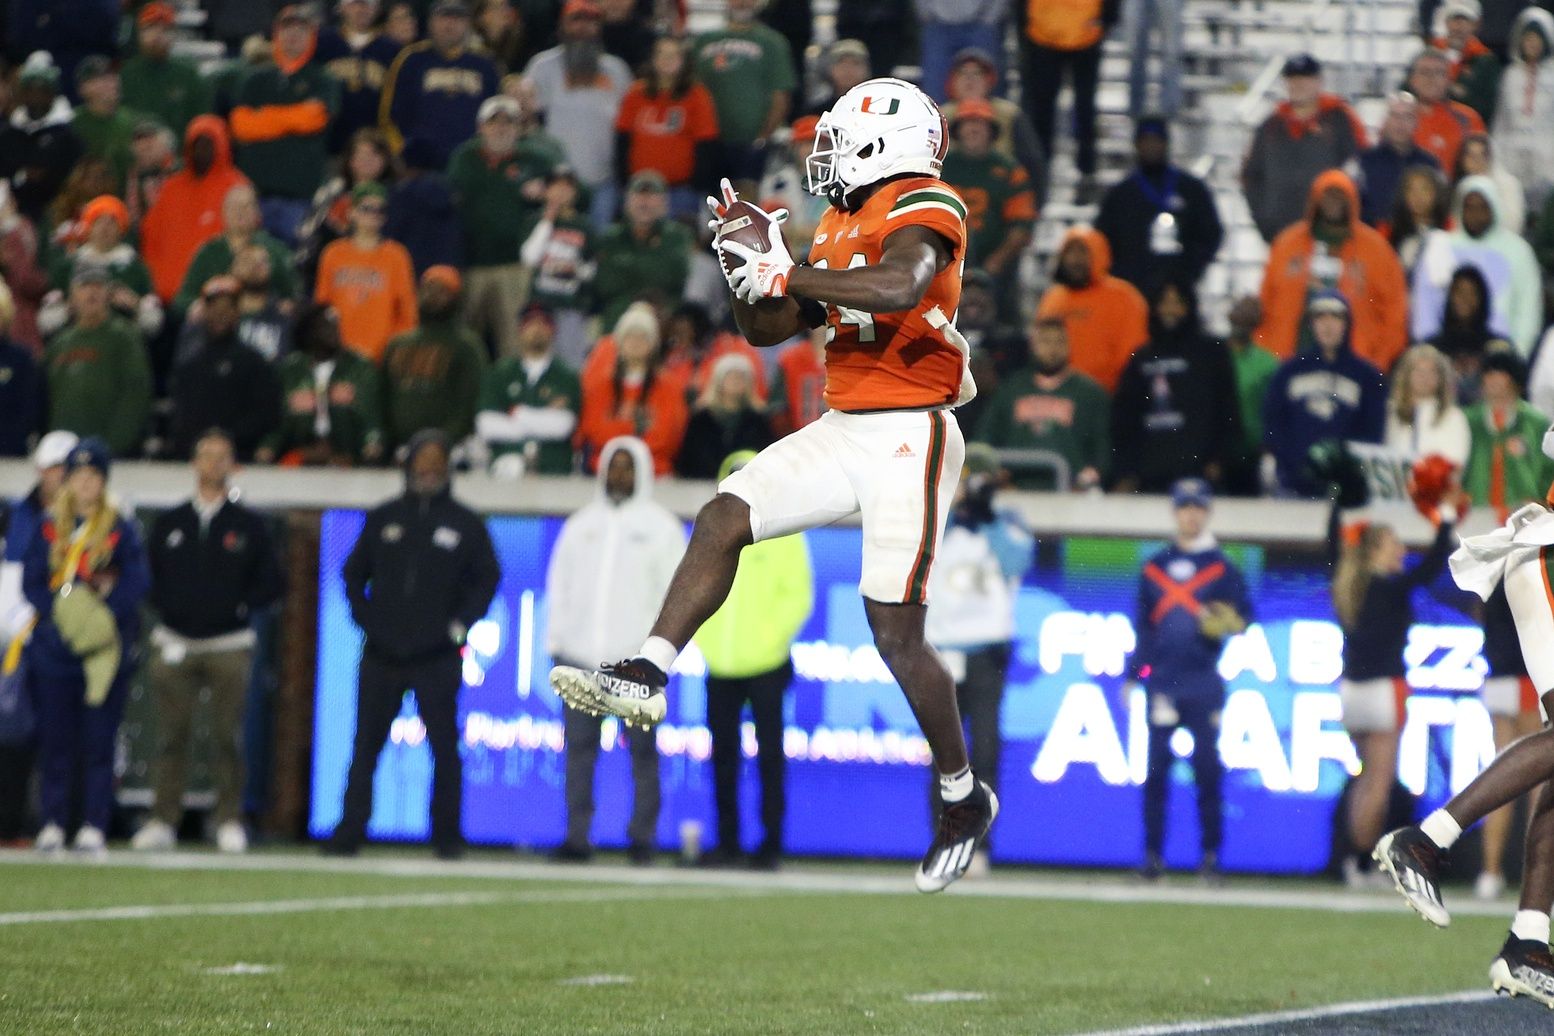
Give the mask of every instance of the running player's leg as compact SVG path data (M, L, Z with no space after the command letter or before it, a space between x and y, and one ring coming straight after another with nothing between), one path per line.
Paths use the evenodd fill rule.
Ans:
M1442 857L1464 830L1492 812L1554 778L1554 729L1548 728L1512 743L1473 781L1442 808L1429 815L1418 825L1385 834L1374 854L1382 869L1392 875L1399 891L1420 914L1439 926L1449 923L1449 915L1440 901L1439 872ZM1554 699L1554 594L1550 588L1550 548L1544 547L1539 557L1508 568L1504 582L1529 676L1547 708ZM1528 852L1534 852L1534 840L1529 832ZM1549 901L1545 898L1541 910L1547 911Z
M934 840L916 873L919 891L937 892L964 874L997 812L997 796L971 773L953 677L924 635L928 575L943 532L964 456L964 443L954 417L946 411L838 416L837 425L849 440L845 460L863 515L863 561L860 589L879 653L901 686L927 740L939 779L942 806Z
M718 495L698 512L689 544L673 576L651 634L636 657L592 670L561 667L552 670L551 682L558 695L572 707L597 714L609 712L646 727L661 720L666 711L664 691L668 671L689 640L726 599L736 573L740 551L752 542L781 536L833 522L856 512L859 504L838 455L843 446L827 415L768 447L721 483Z
M1549 906L1554 900L1554 781L1535 790L1530 806L1531 817L1526 834L1522 888L1518 906L1505 941L1489 969L1492 986L1496 991L1529 996L1554 1008L1554 959L1549 949L1550 927ZM1545 713L1554 703L1554 692L1544 696Z

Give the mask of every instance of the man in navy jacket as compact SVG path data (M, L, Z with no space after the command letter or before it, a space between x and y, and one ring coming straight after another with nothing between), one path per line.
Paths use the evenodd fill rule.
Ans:
M1192 764L1197 788L1202 854L1200 872L1207 880L1218 880L1221 837L1221 786L1223 770L1217 743L1226 686L1217 669L1225 639L1244 630L1251 612L1242 575L1208 530L1213 495L1207 482L1194 478L1177 481L1171 497L1177 533L1173 542L1148 560L1140 578L1137 646L1129 667L1132 680L1142 681L1148 691L1149 754L1144 796L1145 848L1144 878L1155 879L1162 873L1166 807L1174 761L1171 740L1177 728L1185 727L1193 736Z
M476 134L476 115L483 101L498 92L499 74L491 59L469 48L470 24L469 7L460 0L440 0L431 7L428 40L409 45L400 52L385 77L379 110L380 126L388 134L397 149L412 141L424 141L435 160L435 168L444 168L456 147Z
M1264 403L1264 441L1275 462L1279 489L1285 494L1315 498L1326 492L1306 472L1306 460L1312 446L1327 439L1380 443L1385 433L1387 391L1382 373L1354 352L1350 344L1351 319L1348 303L1336 292L1323 292L1311 300L1307 313L1317 350L1290 358L1276 371L1270 383Z

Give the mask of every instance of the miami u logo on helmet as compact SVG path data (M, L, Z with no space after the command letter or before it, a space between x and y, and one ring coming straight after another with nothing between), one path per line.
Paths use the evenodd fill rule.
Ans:
M898 113L900 103L899 98L888 98L888 107L881 108L879 104L886 104L883 99L876 105L876 98L871 95L864 98L859 109L860 113L876 114L888 116Z

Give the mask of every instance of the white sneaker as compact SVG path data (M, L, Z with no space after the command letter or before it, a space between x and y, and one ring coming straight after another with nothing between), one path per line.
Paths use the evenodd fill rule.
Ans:
M165 852L175 849L177 840L176 832L172 826L162 820L152 819L142 826L132 838L130 845L133 850L143 852Z
M219 851L224 853L237 854L246 853L248 846L248 841L245 829L240 821L230 820L219 825L216 834L216 843Z
M107 855L106 840L102 831L90 825L83 825L77 832L72 847L72 851L90 859L99 860L106 859Z
M1474 888L1474 897L1480 900L1491 901L1499 899L1505 890L1506 885L1503 876L1497 873L1483 872L1477 877Z
M65 833L59 825L51 823L45 826L38 834L34 843L35 851L44 854L53 854L62 851L65 846Z

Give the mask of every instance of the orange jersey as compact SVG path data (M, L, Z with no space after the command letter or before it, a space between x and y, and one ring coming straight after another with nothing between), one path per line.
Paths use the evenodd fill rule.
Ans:
M833 409L851 411L927 408L954 404L960 390L963 354L928 323L927 314L937 307L947 319L953 319L959 304L966 239L966 206L956 190L932 177L911 177L885 183L856 213L829 208L820 220L808 261L815 268L846 269L879 263L887 237L907 225L922 225L940 234L952 247L952 262L935 275L922 299L909 311L875 314L825 304L830 335L827 346L825 402Z

